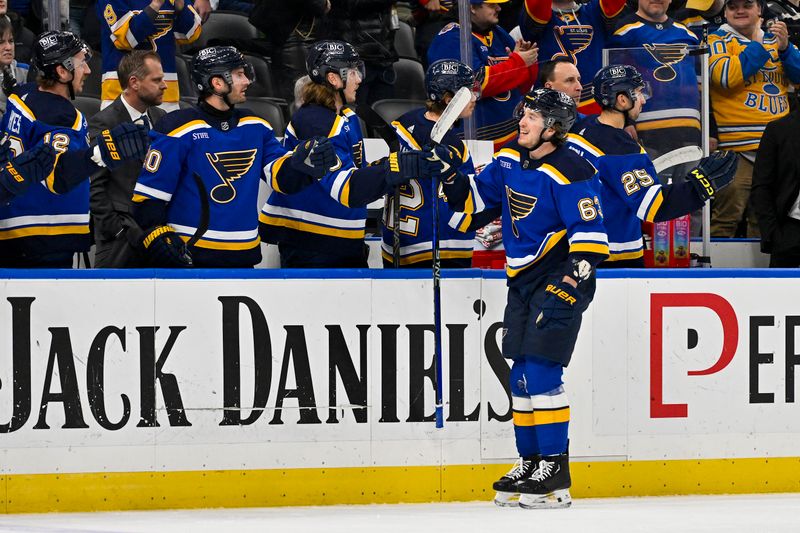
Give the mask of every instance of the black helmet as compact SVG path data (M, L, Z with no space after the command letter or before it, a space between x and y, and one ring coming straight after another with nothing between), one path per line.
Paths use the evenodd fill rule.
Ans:
M325 40L314 43L308 52L306 63L307 71L312 81L324 85L328 73L333 72L339 75L344 83L347 84L347 76L350 69L357 69L363 81L365 74L364 63L353 46L347 42L335 40Z
M233 46L211 46L203 49L196 53L191 62L191 76L201 94L214 92L211 83L212 77L220 77L229 85L233 84L231 72L238 68L243 68L246 76L252 82L255 78L253 67L245 59L242 53Z
M86 43L71 32L65 31L47 31L41 34L34 45L32 65L41 73L41 78L58 80L58 75L55 68L60 65L72 73L76 66L72 58L83 50L86 54L86 62L91 58L91 50Z
M440 60L431 64L426 71L425 80L425 84L428 98L435 102L442 101L446 93L450 93L455 94L460 88L465 87L474 88L475 82L475 74L472 68L465 64L454 60Z
M565 93L548 88L536 88L527 93L515 110L515 117L520 120L526 108L542 115L545 128L554 128L562 135L567 133L574 124L577 118L577 108L573 99Z
M642 76L635 67L628 65L609 65L598 71L594 78L592 90L596 102L603 108L615 108L617 94L625 93L632 101L636 101L636 91L640 90L644 93L645 97L649 97L649 85L643 80Z

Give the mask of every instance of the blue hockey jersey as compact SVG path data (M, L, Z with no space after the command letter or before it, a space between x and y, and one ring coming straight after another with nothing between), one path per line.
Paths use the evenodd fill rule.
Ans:
M477 140L493 140L496 150L511 140L517 135L517 121L513 117L513 111L524 93L533 83L531 68L526 66L517 53L510 56L506 49L514 50L515 40L504 30L498 26L486 35L472 34L472 67L481 81L482 96L477 102L474 113ZM431 43L427 55L429 63L444 59L460 60L460 40L459 25L454 22L444 27ZM508 62L520 63L511 69L492 73L491 67L504 64L512 65ZM504 89L500 93L488 96L498 86Z
M470 190L465 202L464 213L475 213L494 207L502 206L503 240L507 262L506 272L511 286L523 272L554 274L570 253L593 254L605 258L608 254L608 243L595 175L597 171L590 163L565 147L560 148L538 160L528 159L528 150L514 144L496 153L492 162L478 175L470 178Z
M431 178L419 177L400 187L400 266L432 260L433 209L431 199ZM472 216L452 211L447 204L437 183L439 210L439 235L440 257L444 259L472 258L474 231L467 231ZM430 133L435 122L425 117L426 110L422 108L407 113L392 123L399 140L401 150L419 150L430 144ZM382 234L382 257L390 263L393 258L393 208L394 194L386 196L384 211L384 226ZM466 145L456 129L450 129L440 143L452 147L461 154L463 163L459 170L465 174L473 174L475 170Z
M661 185L652 162L644 149L623 130L599 122L596 116L590 117L573 129L568 138L568 148L586 159L598 170L600 196L605 213L604 223L607 230L610 255L607 262L625 262L623 266L643 266L643 245L641 221L649 222L667 220L689 213L701 207L703 203L691 184L687 182L665 186Z
M88 251L90 245L89 220L89 170L85 170L80 184L69 190L60 183L67 171L73 172L78 169L65 168L65 153L85 153L88 146L88 128L86 118L66 98L52 93L41 91L33 84L26 84L17 88L8 100L6 112L0 123L3 139L9 141L12 152L15 156L43 141L52 144L57 154L56 169L41 184L31 184L25 194L18 197L9 205L0 207L0 257L6 259L14 257L61 257L68 261L75 252Z
M160 201L167 204L166 219L157 223L168 223L187 242L202 227L201 216L204 203L208 206L207 229L190 249L196 266L230 266L247 267L258 263L261 258L258 224L258 192L260 179L268 179L274 190L286 186L281 180L281 172L289 155L277 140L269 123L245 109L236 108L229 119L219 122L197 107L176 111L165 115L151 132L151 145L134 191L134 202Z
M351 180L354 170L363 167L363 137L358 119L352 110L345 108L339 113L320 105L310 104L302 107L295 113L287 129L283 145L288 149L293 149L301 141L317 136L329 137L341 163L322 179L296 194L287 195L278 190L271 191L259 217L262 238L267 242L275 244L284 243L337 256L363 256L363 251L367 213L366 204L351 201Z
M696 57L684 57L691 47L699 44L697 37L685 26L670 19L662 23L653 23L633 14L622 19L608 44L608 48L621 48L630 50L614 51L609 62L635 65L652 88L652 98L648 100L637 121L636 128L641 132L679 128L691 128L697 131L699 142L700 118L700 96L697 79Z

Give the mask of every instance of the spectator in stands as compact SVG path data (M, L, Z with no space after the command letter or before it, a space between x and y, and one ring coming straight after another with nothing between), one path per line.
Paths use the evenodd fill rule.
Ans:
M132 160L112 171L107 169L93 177L90 187L90 204L95 244L95 266L101 268L118 268L144 266L142 260L138 257L137 242L131 242L128 237L141 232L132 216L132 202L133 190L142 166L142 160ZM156 107L162 103L166 85L159 55L152 51L136 50L122 57L118 70L118 75L123 91L109 106L92 117L89 123L89 138L94 139L104 130L112 128L124 122L138 123L150 129L166 112Z
M13 12L18 15L24 25L37 35L43 30L42 24L44 9L44 4L43 0L8 0L8 10ZM63 6L64 1L60 2Z
M162 106L166 111L177 110L180 97L175 62L176 46L180 44L188 44L198 39L201 32L201 17L193 7L191 0L105 0L97 3L97 15L106 23L101 25L102 67L103 71L102 92L102 107L108 106L122 91L117 75L117 68L123 55L134 49L157 50L160 56L167 85Z
M15 42L11 23L9 19L5 17L0 17L0 73L2 76L2 91L0 91L0 111L5 112L6 105L7 93L18 83L24 83L27 78L29 67L27 64L17 62L15 58Z
M513 117L513 111L522 96L533 84L536 78L538 50L532 43L523 40L515 41L505 30L498 26L500 7L506 0L470 0L472 31L472 67L481 83L481 96L475 109L476 137L480 140L492 140L496 150L516 137L518 122ZM459 24L453 23L444 27L433 41L428 51L428 59L430 63L443 59L460 60L460 45Z
M331 10L330 0L293 0L289 2L281 0L257 0L249 18L251 24L264 33L272 48L272 69L276 77L278 96L291 101L295 82L306 74L305 59L312 44L321 38L323 22L322 17Z
M651 85L652 101L648 100L646 110L641 113L636 122L636 129L640 140L653 158L681 147L691 145L700 146L700 99L695 62L692 56L686 56L690 46L698 46L697 37L685 26L671 19L667 14L668 0L639 0L637 11L620 19L617 28L609 40L608 48L629 49L615 52L609 61L613 63L624 63L636 65L644 80ZM685 169L674 167L674 173L682 178Z
M394 5L395 0L331 0L331 8L327 18L327 32L329 36L352 44L365 64L366 77L362 82L357 97L357 104L369 106L376 101L395 97L395 74L393 65L398 59L394 47L394 34L400 25Z
M671 3L668 14L675 20L681 23L690 29L697 37L700 42L704 42L710 34L717 30L725 22L724 13L724 0L689 0L684 3L680 0Z
M800 82L800 51L788 41L788 30L785 22L774 22L766 32L760 27L763 5L755 0L727 0L725 7L726 23L709 37L710 48L711 99L719 133L719 148L738 152L740 156L738 171L732 185L715 197L712 213L711 235L715 237L734 237L747 207L751 186L754 158L766 124L787 114L789 110L787 91L789 84ZM748 217L747 236L758 237L758 225L750 213Z
M24 21L18 14L8 10L8 5L7 0L0 0L0 17L8 19L12 27L12 32L15 38L15 59L21 63L30 64L32 56L32 47L35 40L35 34L28 28L24 26ZM22 82L25 78L17 80Z
M759 145L753 171L750 205L757 218L761 236L761 251L770 254L770 267L780 267L795 268L800 267L800 177L795 156L800 148L800 115L795 111L788 115L767 124Z
M455 0L419 0L413 11L414 19L416 24L415 37L415 49L427 68L427 51L432 41L445 25L452 23L458 22L458 2Z
M616 19L621 15L625 6L625 0L591 0L585 3L578 3L573 0L525 0L525 7L520 13L520 29L525 40L538 43L542 60L549 60L563 57L571 60L577 67L581 75L587 82L578 101L580 113L596 114L600 112L600 108L594 101L591 91L591 83L596 73L603 66L602 55L603 51Z

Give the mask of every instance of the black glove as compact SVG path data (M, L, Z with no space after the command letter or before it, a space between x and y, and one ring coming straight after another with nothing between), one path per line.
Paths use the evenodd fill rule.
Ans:
M149 264L154 267L165 268L187 268L193 266L193 262L184 242L174 230L168 225L154 227L143 239L142 244L145 250L145 255Z
M434 149L434 155L442 162L442 169L439 175L439 180L446 184L452 184L456 177L457 176L459 167L463 164L463 160L460 154L453 148L449 146L439 144Z
M149 145L148 130L140 125L128 122L124 122L109 130L103 130L97 138L97 143L101 153L101 157L107 168L114 170L128 160L132 159L142 161L147 152Z
M2 91L6 96L10 96L17 84L17 81L9 65L3 69Z
M0 184L4 190L0 195L0 202L7 203L13 198L24 194L30 184L42 181L53 172L56 160L56 152L50 144L42 143L29 150L25 151L17 157L4 163L0 172Z
M736 152L726 151L718 151L700 160L697 166L688 173L686 179L694 185L698 194L703 201L705 201L712 197L715 193L730 184L734 177L737 167L738 160Z
M541 310L536 320L536 326L540 329L565 328L571 323L575 316L576 312L575 307L580 296L576 287L562 281L556 284L548 283L545 289L546 293Z
M301 142L294 150L292 155L289 159L289 163L292 168L297 171L311 176L318 179L323 177L337 164L338 160L334 147L328 138L322 137L314 137L314 138Z
M13 157L13 153L10 147L10 142L7 137L0 145L0 166L4 164Z
M401 185L407 183L410 179L431 177L437 178L441 171L442 166L442 162L435 158L431 151L423 151L412 150L408 151L396 152L391 153L385 161L387 171L386 176L386 181L388 185L393 186Z

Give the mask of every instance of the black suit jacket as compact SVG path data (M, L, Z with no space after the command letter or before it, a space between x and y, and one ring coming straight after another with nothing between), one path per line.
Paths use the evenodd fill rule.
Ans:
M92 176L90 187L90 209L94 225L95 240L98 244L111 241L134 222L131 215L133 190L142 167L142 161L129 161L112 172L106 169ZM89 122L89 135L92 140L103 130L112 128L124 122L131 122L131 117L119 96L108 106L93 116ZM162 109L153 107L146 111L152 127L165 113Z
M790 228L788 212L800 193L800 116L796 110L788 115L770 123L766 127L758 150L753 172L750 204L756 215L762 236L761 248L764 253L774 253L790 251L800 251L800 233Z

